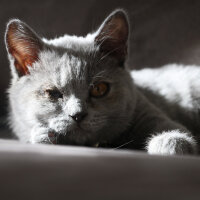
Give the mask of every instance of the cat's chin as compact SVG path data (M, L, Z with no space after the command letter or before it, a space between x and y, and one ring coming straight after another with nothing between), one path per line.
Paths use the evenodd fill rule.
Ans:
M86 145L86 141L87 142L89 146L93 146L91 145L95 142L91 142L94 140L90 137L93 135L90 130L85 130L83 129L79 126L75 126L75 127L68 129L64 131L60 131L59 133L56 133L56 137L57 139L56 144L71 145Z

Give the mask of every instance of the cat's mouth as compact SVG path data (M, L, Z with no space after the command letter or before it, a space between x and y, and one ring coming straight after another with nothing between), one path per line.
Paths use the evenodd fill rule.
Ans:
M64 121L51 121L51 123L49 123L49 126L50 130L48 135L49 139L49 141L53 144L75 145L94 146L96 147L100 145L96 144L98 143L98 136L100 132L98 129L100 126L96 127L94 123L92 124L88 122L84 121L83 123L75 123L70 121L66 121L62 120Z

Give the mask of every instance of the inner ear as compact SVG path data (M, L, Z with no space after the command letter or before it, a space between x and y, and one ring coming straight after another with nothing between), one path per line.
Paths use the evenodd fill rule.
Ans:
M98 46L99 44L100 50L100 51L111 56L115 57L120 62L124 62L126 58L127 54L127 50L128 46L127 47L129 32L129 26L128 19L126 13L122 10L116 10L108 16L101 26L97 32L97 36L95 37L95 41Z
M14 60L14 65L17 71L19 76L25 75L29 73L28 68L32 66L32 64L38 60L38 55L41 50L42 50L43 46L43 44L41 40L33 30L27 25L21 21L14 19L16 20L12 20L8 23L6 32L5 36L5 40L8 52L13 58Z

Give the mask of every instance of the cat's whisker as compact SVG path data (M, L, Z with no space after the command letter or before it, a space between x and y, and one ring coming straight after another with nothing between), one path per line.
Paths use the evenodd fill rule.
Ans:
M133 140L130 141L125 143L115 148L112 149L115 149L113 150L118 149L127 145L135 141Z

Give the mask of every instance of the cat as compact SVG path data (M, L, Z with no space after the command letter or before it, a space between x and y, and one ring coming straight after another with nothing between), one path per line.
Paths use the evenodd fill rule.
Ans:
M5 42L10 64L12 78L8 94L10 106L9 124L13 131L21 141L34 144L38 143L76 145L95 147L118 148L145 150L150 154L172 155L177 154L194 154L198 152L197 140L199 127L198 99L199 89L198 85L199 81L200 71L198 67L186 67L173 65L158 69L147 69L131 72L127 67L126 63L128 55L129 23L127 13L122 9L117 9L108 16L96 31L84 37L71 36L67 35L50 40L40 37L25 23L17 19L10 20L7 25L5 36ZM194 76L189 77L190 73Z

